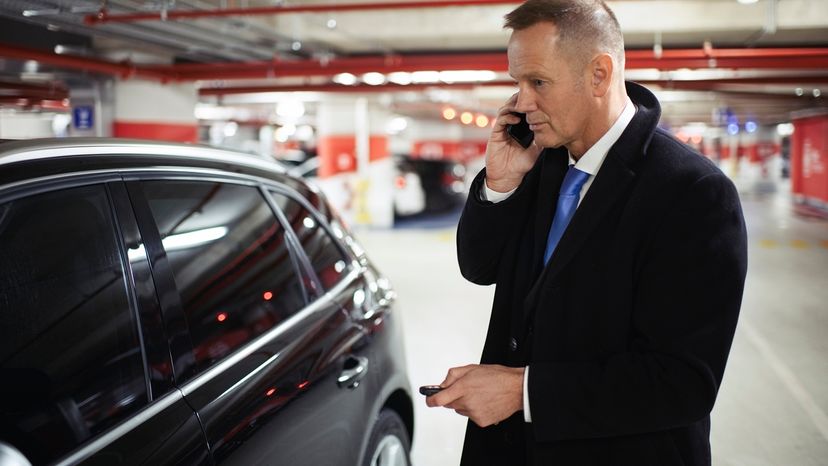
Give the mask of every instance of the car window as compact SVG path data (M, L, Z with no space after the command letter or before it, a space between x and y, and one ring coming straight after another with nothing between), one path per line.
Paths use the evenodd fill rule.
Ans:
M337 244L333 237L319 224L319 220L306 208L299 202L283 194L271 191L271 196L284 214L299 240L311 264L313 271L318 278L325 292L333 287L347 272L349 260Z
M259 190L253 187L226 183L191 181L158 180L142 182L142 186L172 268L175 282L180 294L183 308L190 330L197 370L202 370L291 316L306 305L305 295L285 240L285 232Z
M124 268L107 194L102 184L40 194L0 204L0 374L0 435L17 447L35 464L51 461L68 452L85 440L122 420L149 401L135 314L130 307L124 277Z

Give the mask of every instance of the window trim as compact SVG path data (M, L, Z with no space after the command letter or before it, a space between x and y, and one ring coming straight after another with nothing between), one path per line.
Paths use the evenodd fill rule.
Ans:
M333 243L339 251L343 258L347 260L346 267L349 267L348 262L354 263L355 257L341 245L339 240L333 232L328 223L327 219L302 196L297 193L278 189L278 187L271 187L263 186L263 190L274 209L279 210L279 219L290 236L294 246L301 258L303 270L312 279L319 290L326 291L318 275L313 268L312 264L299 239L283 212L278 208L278 204L272 196L272 191L274 191L296 201L306 209L314 218L317 223L333 241Z
M153 398L152 382L150 376L149 362L147 357L146 346L144 335L144 330L140 314L138 297L135 288L135 279L132 267L128 257L120 218L115 203L114 194L110 183L104 183L103 187L105 191L110 215L112 221L118 255L120 259L124 285L127 293L127 298L129 309L132 315L133 320L136 325L143 370L147 400L147 404L151 403Z
M121 175L108 170L82 172L39 178L4 186L0 191L0 204L2 204L57 191L100 185L103 189L106 196L107 210L113 225L111 234L114 235L123 274L123 280L126 290L128 306L138 333L146 391L147 403L136 411L105 431L89 438L56 460L55 465L66 465L75 464L86 459L121 437L161 411L171 406L179 399L184 399L178 388L154 400L147 364L141 319L134 287L134 277L131 264L125 257L124 241L119 214L110 184L124 184Z
M283 221L283 214L270 196L269 189L286 195L303 205L331 237L335 237L323 217L298 191L274 181L246 175L232 175L209 169L185 170L172 168L150 169L128 169L123 175L150 261L153 276L159 295L168 294L172 296L161 306L165 321L174 320L185 324L181 331L186 332L188 348L174 344L168 327L167 336L174 363L193 354L194 349L190 339L190 328L183 310L179 290L175 282L173 273L166 260L166 252L161 241L160 234L140 183L148 181L191 181L221 183L248 186L257 190L273 213L275 218L285 230L288 239L286 243L292 258L296 257L297 262L293 262L295 274L305 273L303 261L309 261L292 228ZM225 361L231 360L237 362L253 352L245 349L253 344L256 350L314 315L319 309L315 304L329 304L333 301L331 292L345 288L362 273L362 265L337 241L333 241L346 261L347 274L330 290L325 290L318 284L324 293L312 296L308 292L305 305L289 318L271 329L237 348L222 360L199 373L191 372L184 374L174 370L176 386L183 388L207 374L213 374L208 380L224 372L226 368ZM195 388L202 386L205 382L199 382ZM244 352L244 356L236 357L240 352ZM224 367L219 371L213 371L217 367ZM271 337L262 340L266 334ZM293 319L297 316L304 316L298 319Z
M336 303L335 297L358 279L362 272L361 268L357 267L352 270L330 290L301 310L272 328L241 346L224 359L194 377L179 387L185 397L191 395L201 387L222 374L227 370L240 362L245 358L258 351L319 313L330 309L331 305ZM251 372L258 370L253 368ZM265 362L261 365L270 364Z
M131 416L125 419L108 430L91 439L58 460L54 466L62 466L75 465L89 458L125 435L183 399L183 394L180 389L176 388L161 397L145 406Z

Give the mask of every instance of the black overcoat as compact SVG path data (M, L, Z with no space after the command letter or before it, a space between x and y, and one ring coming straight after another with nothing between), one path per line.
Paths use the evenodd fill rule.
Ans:
M738 317L747 265L746 234L739 198L732 182L711 162L657 127L661 109L655 97L640 85L627 83L627 92L638 110L628 127L612 147L546 268L541 261L568 158L566 149L546 149L514 194L497 205L479 198L485 170L474 181L458 227L458 256L461 273L471 282L497 286L481 363L529 367L528 392L533 423L524 423L522 411L495 426L482 429L470 422L467 429L462 465L568 465L658 466L710 464L710 414L721 382Z

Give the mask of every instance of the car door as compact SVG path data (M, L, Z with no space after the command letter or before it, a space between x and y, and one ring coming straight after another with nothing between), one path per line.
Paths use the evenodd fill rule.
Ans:
M32 464L192 464L210 460L206 441L195 414L173 384L172 370L153 285L131 210L119 179L105 176L72 178L54 183L45 182L0 194L0 380L0 439L21 451Z
M199 413L215 462L225 464L354 464L359 453L359 440L354 440L365 426L358 416L355 428L349 414L364 405L365 390L357 390L363 369L341 357L342 349L363 336L334 301L325 296L304 269L294 234L276 217L279 210L258 184L242 180L211 180L188 177L153 178L146 175L128 182L129 191L137 214L146 236L155 236L161 247L154 255L156 279L168 280L175 292L165 312L179 313L187 328L191 344L189 349L173 348L175 373L183 376L177 381L187 400ZM341 254L330 266L332 285L357 276ZM337 381L340 377L346 377L341 389Z

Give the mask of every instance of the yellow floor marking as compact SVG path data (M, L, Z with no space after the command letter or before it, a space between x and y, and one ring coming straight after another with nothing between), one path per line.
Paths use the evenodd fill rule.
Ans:
M760 241L760 244L763 248L767 248L772 249L777 247L778 243L774 240L765 239Z
M454 233L452 232L445 232L447 233L442 233L437 236L437 240L444 242L450 242L454 240Z
M792 240L790 243L791 247L795 248L796 249L808 249L810 246L808 242L801 240Z

